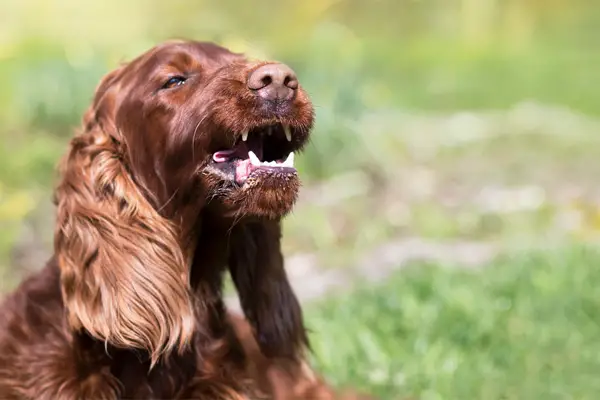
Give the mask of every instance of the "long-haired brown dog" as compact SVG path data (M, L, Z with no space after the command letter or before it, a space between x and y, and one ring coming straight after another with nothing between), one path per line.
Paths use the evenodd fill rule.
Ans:
M25 281L0 307L0 398L60 399L173 398L229 399L256 397L256 379L248 375L245 357L234 339L222 299L222 277L228 267L261 354L272 362L288 362L302 369L307 340L300 307L287 279L280 250L281 218L292 209L300 186L292 157L306 145L313 122L313 107L292 69L276 62L254 62L211 43L177 41L161 44L104 77L83 120L81 132L74 137L60 167L61 178L55 194L57 213L54 255L42 271Z

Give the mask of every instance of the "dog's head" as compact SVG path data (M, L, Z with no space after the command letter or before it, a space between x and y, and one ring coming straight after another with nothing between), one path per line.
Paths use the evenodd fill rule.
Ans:
M125 148L130 171L159 206L166 203L179 204L183 201L201 206L208 200L221 213L274 218L280 217L291 210L297 196L299 182L293 158L307 143L313 122L313 108L307 95L300 85L294 71L286 65L273 62L251 62L242 56L210 43L186 42L170 42L152 49L108 77L97 92L94 108L123 136L116 138Z

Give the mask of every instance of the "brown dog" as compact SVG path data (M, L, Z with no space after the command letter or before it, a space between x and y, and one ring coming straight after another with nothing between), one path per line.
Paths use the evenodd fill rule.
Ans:
M300 306L287 279L280 247L282 218L293 208L300 184L292 160L308 141L313 121L313 107L292 69L277 62L254 62L211 43L168 42L152 49L104 77L83 120L81 132L74 137L60 167L61 179L56 191L57 217L54 255L43 270L24 282L0 307L0 398L62 399L169 398L236 399L254 395L254 387L228 338L227 316L222 299L222 278L228 267L261 352L267 359L284 360L300 368L308 343Z

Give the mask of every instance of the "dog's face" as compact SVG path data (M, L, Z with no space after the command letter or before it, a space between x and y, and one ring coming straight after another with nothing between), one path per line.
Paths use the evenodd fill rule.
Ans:
M130 167L141 185L159 206L176 196L189 202L208 203L197 205L212 207L228 217L245 215L277 219L290 211L297 197L299 181L293 158L307 143L313 122L313 108L308 96L298 83L297 77L288 66L272 62L250 62L242 56L212 44L193 42L171 42L152 49L105 79L104 86L118 86L118 95L112 96L115 125L125 138ZM102 90L98 90L96 104L102 103Z

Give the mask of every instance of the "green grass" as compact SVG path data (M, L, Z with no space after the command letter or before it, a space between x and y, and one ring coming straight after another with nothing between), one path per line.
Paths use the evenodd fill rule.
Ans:
M483 270L467 270L428 265L418 265L399 273L383 285L360 289L352 294L330 299L307 310L308 323L313 332L312 339L316 363L335 385L359 388L387 399L414 397L425 399L595 399L600 391L598 372L600 368L600 251L572 246L566 249L504 257Z

